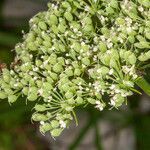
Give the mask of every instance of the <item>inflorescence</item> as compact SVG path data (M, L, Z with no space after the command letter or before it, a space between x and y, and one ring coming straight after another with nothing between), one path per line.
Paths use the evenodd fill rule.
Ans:
M134 91L135 80L139 77L137 71L139 66L146 63L150 58L150 1L148 0L62 0L58 0L49 3L47 11L39 13L30 20L30 29L29 33L25 34L23 38L23 42L16 45L15 49L16 53L15 61L20 62L9 69L3 68L0 78L0 99L8 98L9 104L13 103L21 96L26 96L28 101L36 101L35 110L32 116L32 120L40 122L40 132L44 134L49 130L53 137L59 136L64 129L68 127L71 120L76 119L75 108L81 105L85 106L89 104L101 111L105 108L117 108L126 102L128 96L132 95Z

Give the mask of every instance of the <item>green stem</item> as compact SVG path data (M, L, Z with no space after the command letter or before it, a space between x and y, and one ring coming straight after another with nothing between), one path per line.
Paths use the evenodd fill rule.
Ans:
M99 131L98 122L96 122L95 125L95 145L97 149L98 150L102 150L102 144L100 134L99 136Z
M83 127L79 133L79 134L75 141L70 145L69 150L76 150L77 147L85 136L88 131L90 128L93 122L93 119L91 118L88 123L87 123L85 127Z

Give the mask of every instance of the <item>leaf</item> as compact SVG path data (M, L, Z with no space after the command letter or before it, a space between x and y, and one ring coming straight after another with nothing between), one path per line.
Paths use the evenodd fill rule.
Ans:
M150 96L150 83L148 83L146 79L143 78L145 77L139 77L136 81L136 83L146 94Z

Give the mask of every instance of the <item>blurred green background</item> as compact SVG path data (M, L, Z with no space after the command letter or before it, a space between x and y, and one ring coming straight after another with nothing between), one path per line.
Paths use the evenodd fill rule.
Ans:
M11 106L8 104L7 100L0 100L0 150L58 150L74 150L72 149L79 150L138 150L150 150L150 98L146 95L141 96L139 95L135 95L129 98L128 107L126 106L118 110L105 111L101 113L89 107L84 110L78 110L78 115L81 119L86 117L86 120L81 126L77 127L78 129L76 136L72 137L74 133L75 126L71 129L67 131L59 139L55 141L49 136L43 137L38 131L38 124L32 124L30 118L31 118L33 103L25 104L25 99L19 99L16 103ZM27 34L28 30L28 22L30 18L38 12L42 10L46 10L46 4L48 0L0 0L0 63L6 63L8 66L13 59L15 54L13 50L16 43L22 40L22 31ZM123 143L119 142L123 135L127 140L123 140ZM125 134L128 130L123 129L131 129L132 132ZM113 142L110 142L109 137L113 138ZM68 136L71 140L68 144ZM125 133L120 132L124 130ZM89 140L91 136L93 138L90 140ZM149 76L146 77L150 80ZM82 123L79 119L79 123ZM104 132L105 129L108 132ZM109 121L109 125L107 128L108 123ZM84 115L79 114L86 114Z

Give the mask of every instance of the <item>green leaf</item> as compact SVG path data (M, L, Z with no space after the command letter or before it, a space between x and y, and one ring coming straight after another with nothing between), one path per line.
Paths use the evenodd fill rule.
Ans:
M139 77L136 81L136 83L146 94L150 96L150 83L146 82L148 81L142 77Z

